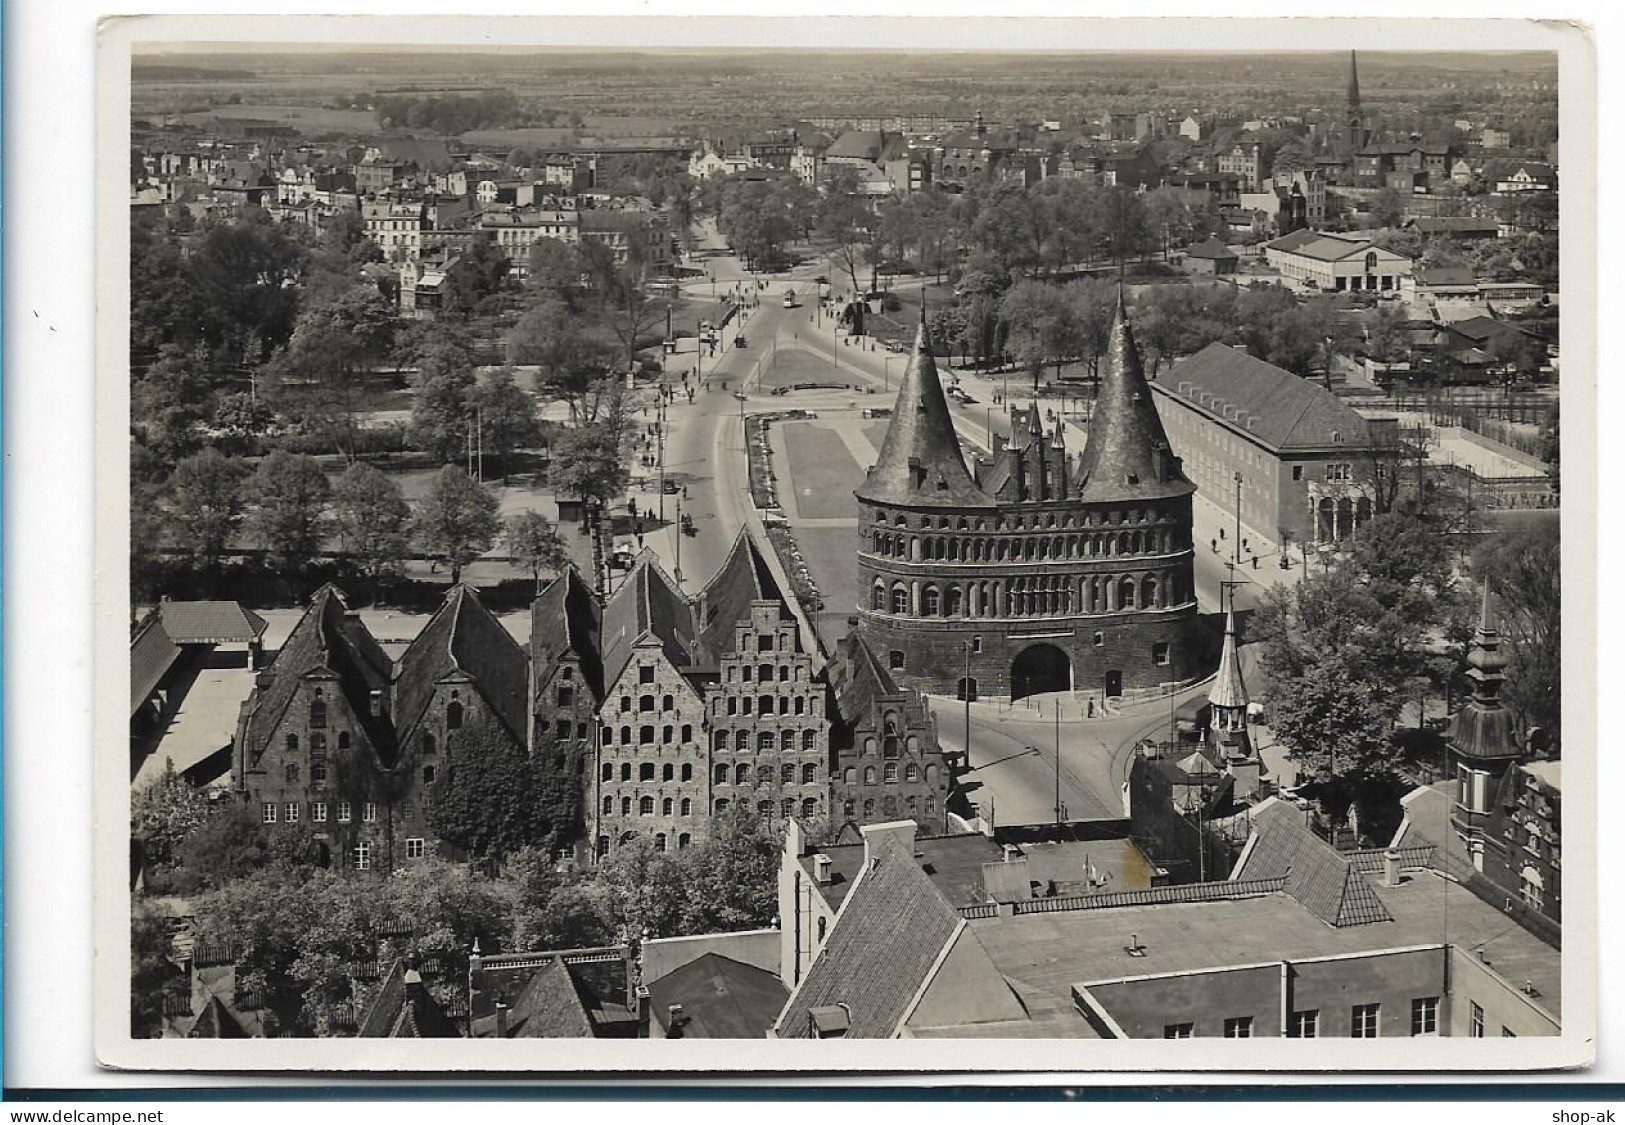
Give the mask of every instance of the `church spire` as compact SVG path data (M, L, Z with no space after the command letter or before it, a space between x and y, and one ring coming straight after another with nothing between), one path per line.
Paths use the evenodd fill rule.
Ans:
M1489 589L1487 581L1483 590L1480 622L1467 655L1467 676L1472 685L1470 696L1453 718L1446 739L1455 755L1468 759L1513 758L1521 753L1514 729L1512 714L1501 698L1502 680L1507 661L1500 649L1500 636L1491 623Z
M901 381L892 417L877 462L855 493L860 500L883 503L960 506L986 504L992 502L976 486L966 466L938 374L923 305L913 351Z
M1128 315L1125 295L1121 291L1102 362L1099 387L1076 477L1083 501L1104 502L1165 498L1188 495L1195 490L1172 451L1155 406Z
M1347 93L1346 145L1348 150L1347 155L1352 156L1364 149L1367 138L1359 88L1356 53L1351 49L1349 63L1349 73Z
M1209 697L1210 705L1217 711L1237 711L1244 717L1249 701L1242 674L1238 651L1234 612L1234 594L1232 590L1226 611L1224 636L1219 665Z

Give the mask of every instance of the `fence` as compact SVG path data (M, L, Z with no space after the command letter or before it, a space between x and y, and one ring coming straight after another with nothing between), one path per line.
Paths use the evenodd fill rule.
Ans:
M1031 899L1015 902L1012 907L1014 915L1063 912L1136 906L1223 901L1257 896L1282 891L1287 878L1281 877L1234 881L1217 881L1089 895ZM961 916L969 919L997 917L1000 904L977 904L960 908Z

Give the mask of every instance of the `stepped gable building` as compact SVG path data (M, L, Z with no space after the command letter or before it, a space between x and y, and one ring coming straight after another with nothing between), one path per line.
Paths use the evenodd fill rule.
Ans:
M422 859L434 848L426 817L429 795L439 770L461 751L482 752L505 744L523 751L528 734L526 654L466 587L456 586L398 664L394 666L335 586L323 586L242 707L235 744L233 778L238 794L266 825L297 825L308 831L317 861L366 870Z
M1199 671L1191 534L1192 485L1168 444L1120 297L1085 448L1075 462L1066 453L1061 431L1046 435L1037 409L1012 412L1014 437L971 471L962 458L923 321L878 461L858 489L861 595L857 631L897 682L931 692L1019 697L1046 691L1088 692L1104 697L1189 679Z
M742 531L717 575L691 600L679 590L647 551L603 609L604 658L595 849L600 857L638 835L650 836L659 849L686 847L706 831L710 816L746 806L763 815L821 817L829 812L828 742L824 686L816 681L813 656L802 647L799 623L755 543Z
M718 816L743 806L769 817L820 819L830 814L829 725L826 719L826 689L818 679L813 655L801 644L799 623L754 542L742 531L722 570L701 593L697 610L711 628L709 646L719 662L716 678L706 689L706 717L711 745L711 809Z
M867 824L907 817L932 836L946 831L948 771L937 737L936 727L917 691L898 685L861 637L854 632L845 638L837 661L832 665L831 688L837 704L829 736L832 748L831 798L835 814L844 822Z

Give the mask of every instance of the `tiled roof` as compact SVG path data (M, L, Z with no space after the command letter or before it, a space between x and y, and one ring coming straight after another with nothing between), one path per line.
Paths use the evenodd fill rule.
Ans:
M1196 487L1186 478L1170 446L1150 391L1121 292L1103 360L1096 401L1076 473L1081 500L1107 503L1189 496Z
M1416 284L1426 286L1472 286L1477 282L1473 270L1462 267L1420 267L1415 272Z
M181 655L181 650L171 639L164 628L160 613L152 612L141 624L131 643L130 658L130 709L132 716L138 711Z
M1378 894L1349 858L1310 831L1296 807L1273 797L1255 808L1251 815L1253 836L1233 877L1240 880L1286 877L1285 892L1325 923L1338 928L1394 920Z
M916 507L945 505L952 507L991 505L991 499L978 488L967 469L940 381L923 312L913 351L901 381L893 414L877 461L855 492L859 500Z
M1266 249L1280 250L1323 261L1338 261L1375 248L1376 244L1369 240L1348 238L1306 230L1293 233L1266 244ZM1299 235L1309 235L1305 239Z
M838 1006L848 1014L848 1038L888 1038L894 1034L963 921L899 840L886 833L869 837L873 857L844 901L824 945L780 1017L775 1029L780 1038L813 1038L811 1014L814 1008Z
M1205 241L1187 247L1184 252L1186 256L1207 259L1236 259L1239 255L1219 240L1211 238Z
M219 998L211 993L203 1008L187 1033L187 1038L202 1039L242 1039L251 1037L249 1033Z
M671 1005L681 1005L683 1021L680 1031L685 1038L730 1039L762 1039L784 1007L790 995L782 982L772 973L713 952L707 953L648 985L653 1016L671 1035Z
M727 557L717 572L699 593L695 606L700 630L698 648L708 664L716 664L733 647L733 631L739 622L749 617L751 605L754 601L769 600L778 602L781 620L794 620L793 612L773 577L766 561L747 528L740 531Z
M316 592L309 607L262 676L265 684L256 687L247 704L243 760L252 768L266 748L266 742L290 703L302 678L313 673L330 673L337 678L355 716L365 725L373 746L386 755L393 748L393 733L370 716L370 691L389 691L392 663L358 617L350 616L341 591L329 583Z
M691 668L702 662L692 606L660 565L653 552L645 550L635 562L632 570L604 606L602 637L605 690L617 680L631 658L634 646L647 634L659 641L668 659L679 669Z
M533 974L514 1002L507 1018L507 1033L509 1038L593 1038L593 1025L568 967L561 959L554 959Z
M1194 355L1176 362L1169 373L1153 385L1156 390L1224 419L1278 451L1318 449L1338 445L1358 449L1368 441L1369 429L1364 418L1320 385L1216 341Z
M521 743L526 742L529 668L523 649L482 604L470 586L454 586L432 618L403 655L396 670L393 709L397 731L409 736L428 706L438 682L457 671L468 675L475 687Z
M1481 218L1469 216L1439 216L1413 218L1408 225L1425 234L1438 233L1484 232L1495 233L1499 230L1499 222L1492 218Z
M530 642L533 667L540 683L545 677L546 670L565 653L574 653L581 662L583 673L597 701L602 699L604 689L600 654L601 606L572 564L548 585L533 602Z
M357 1038L459 1038L460 1031L423 984L416 971L409 968L398 958L386 977L369 1000L358 1021Z
M255 640L265 632L267 625L265 620L234 601L166 601L158 605L165 631L178 644L222 643L247 642Z

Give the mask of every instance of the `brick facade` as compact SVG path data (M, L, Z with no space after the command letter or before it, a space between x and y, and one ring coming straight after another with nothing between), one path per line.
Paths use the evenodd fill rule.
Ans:
M719 679L706 692L707 736L710 744L711 808L718 816L742 804L770 817L820 819L829 814L829 728L825 714L826 688L816 680L812 657L801 648L796 622L782 618L778 602L760 601L751 605L750 616L736 626L731 651L721 659Z

